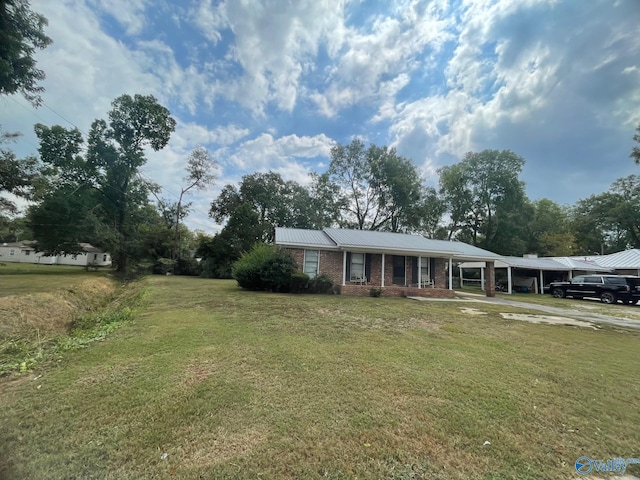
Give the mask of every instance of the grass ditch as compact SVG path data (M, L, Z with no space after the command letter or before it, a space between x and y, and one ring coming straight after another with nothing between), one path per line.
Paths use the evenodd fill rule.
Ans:
M0 298L0 376L16 373L28 372L41 362L60 360L65 352L78 349L105 338L113 331L131 319L137 306L139 306L145 295L145 290L138 282L120 286L110 279L102 276L97 278L85 279L66 288L45 292L37 292Z

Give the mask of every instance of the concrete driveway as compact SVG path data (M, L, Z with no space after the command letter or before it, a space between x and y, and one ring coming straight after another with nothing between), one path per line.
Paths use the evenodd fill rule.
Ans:
M565 308L553 307L531 303L511 300L498 297L493 298L475 294L470 294L463 292L456 292L458 299L431 299L423 297L410 297L410 298L423 301L431 301L435 300L444 301L459 301L481 303L489 303L530 310L543 312L552 315L571 318L596 324L606 324L631 329L640 330L640 316L636 319L619 317L592 312L570 308ZM630 309L634 309L633 314L638 306L629 306Z

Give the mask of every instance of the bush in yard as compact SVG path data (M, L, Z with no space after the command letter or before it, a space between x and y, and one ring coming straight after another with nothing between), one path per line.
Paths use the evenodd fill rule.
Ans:
M326 294L331 293L334 284L331 278L325 274L321 274L312 279L309 283L309 291L312 293L322 294Z
M291 277L291 293L301 293L306 290L309 286L310 282L310 278L307 274L303 273L294 273Z
M279 292L285 292L289 290L291 283L291 277L296 268L295 262L287 252L281 249L265 244L258 244L253 247L251 251L242 255L242 257L233 265L233 276L242 288L253 290L269 290Z

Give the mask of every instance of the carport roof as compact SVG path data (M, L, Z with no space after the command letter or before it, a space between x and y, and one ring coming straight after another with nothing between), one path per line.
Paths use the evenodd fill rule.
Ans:
M532 270L555 271L581 270L595 272L609 272L609 268L603 267L591 262L572 259L565 257L518 257L504 256L495 262L495 268L504 268L508 267ZM483 265L469 263L462 264L462 268L478 268Z
M640 249L631 249L624 251L607 255L595 257L593 258L593 262L603 267L611 269L640 269Z

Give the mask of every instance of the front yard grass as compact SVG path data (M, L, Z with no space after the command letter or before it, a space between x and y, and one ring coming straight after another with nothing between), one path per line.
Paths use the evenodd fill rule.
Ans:
M137 319L91 347L67 354L58 366L36 371L32 375L0 379L0 478L26 479L98 478L102 479L299 478L416 479L577 478L573 462L583 454L592 458L639 457L640 333L541 325L503 320L498 313L524 310L482 303L483 317L460 314L469 303L421 302L392 298L266 294L238 290L234 282L175 277L149 277L150 303ZM628 472L640 474L636 465Z

